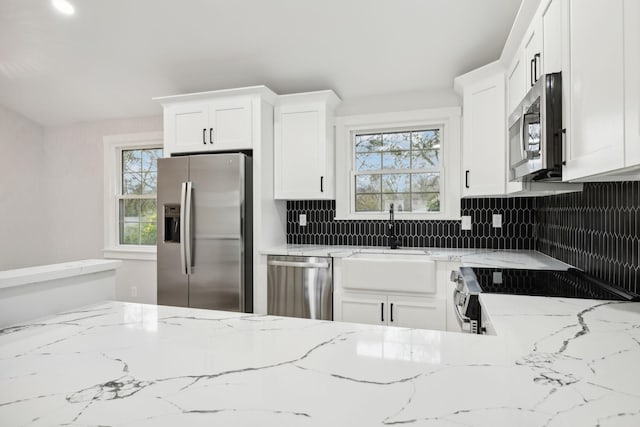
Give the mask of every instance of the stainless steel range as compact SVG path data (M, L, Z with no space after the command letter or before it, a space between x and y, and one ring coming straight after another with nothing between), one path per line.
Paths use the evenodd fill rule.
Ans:
M454 293L454 311L461 327L464 332L481 334L485 332L483 325L481 300L478 296L482 293L493 293L538 296L593 299L627 301L640 301L640 295L618 289L591 276L579 270L572 268L563 271L555 270L541 270L462 267L457 271L452 271L451 280L457 284Z

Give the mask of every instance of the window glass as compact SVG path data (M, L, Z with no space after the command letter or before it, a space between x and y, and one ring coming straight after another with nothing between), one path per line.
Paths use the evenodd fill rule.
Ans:
M371 133L354 136L354 204L356 212L378 212L388 210L392 202L396 211L413 212L440 212L442 164L441 157L441 128L406 131Z
M152 245L156 244L157 227L156 223L157 217L156 201L157 183L157 160L162 157L162 149L154 148L150 149L142 149L122 150L121 163L121 182L119 200L119 243L125 245Z

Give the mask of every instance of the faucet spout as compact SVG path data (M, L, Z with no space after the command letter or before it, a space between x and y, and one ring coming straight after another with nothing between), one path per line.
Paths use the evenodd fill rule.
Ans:
M388 238L390 249L397 249L400 242L396 235L396 227L394 217L394 205L395 204L391 203L389 213L389 221L387 231Z

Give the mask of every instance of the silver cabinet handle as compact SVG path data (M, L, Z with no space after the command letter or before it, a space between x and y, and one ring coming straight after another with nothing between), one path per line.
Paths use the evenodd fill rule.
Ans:
M283 261L271 260L266 264L273 266L291 267L300 268L329 268L329 264L327 263L300 262L290 261Z
M191 213L192 195L192 182L186 182L185 212L186 210L185 217L186 221L185 228L185 252L186 274L192 274L192 252L191 225L192 217Z

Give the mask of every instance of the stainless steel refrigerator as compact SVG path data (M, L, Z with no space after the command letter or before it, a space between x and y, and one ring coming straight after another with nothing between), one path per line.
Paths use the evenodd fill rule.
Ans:
M245 312L253 312L252 273L252 168L251 157L240 153L226 154L209 154L173 157L158 160L157 204L158 209L157 258L157 303L163 305L179 306Z

